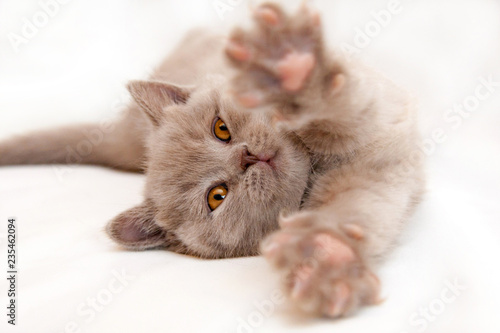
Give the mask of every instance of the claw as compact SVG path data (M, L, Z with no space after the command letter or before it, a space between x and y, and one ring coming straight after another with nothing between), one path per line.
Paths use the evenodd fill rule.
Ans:
M279 218L279 222L280 226L285 227L295 227L302 228L311 226L314 222L316 218L315 214L310 212L303 211L298 213L294 213L287 216L288 215L281 214ZM287 119L278 113L279 121L284 121Z
M250 51L244 46L234 41L230 41L226 48L226 51L229 56L239 61L246 61L250 59Z
M342 230L346 233L346 235L349 237L356 240L360 240L364 238L364 230L359 226L355 224L349 223L341 225Z
M262 253L267 257L274 257L276 253L280 247L280 244L276 242L271 241L262 245Z
M314 270L312 266L301 266L295 273L295 277L290 296L292 299L297 300L303 297L310 284Z
M340 92L344 86L346 81L346 78L344 74L337 74L333 79L331 85L331 94L334 95Z
M341 316L345 313L350 294L350 290L348 286L345 282L338 282L334 287L333 296L329 303L326 305L325 314L333 318Z
M311 13L311 17L314 25L317 27L321 25L321 17L319 12L318 11L314 11Z
M308 14L311 18L313 23L315 26L319 26L321 23L320 13L315 9L313 9L307 0L303 0L300 7L300 12Z
M292 235L288 233L278 233L276 234L271 236L264 241L261 248L264 255L266 257L270 259L276 257L278 251L284 244L288 242L292 239Z
M255 15L259 20L271 26L276 26L278 25L280 21L278 13L274 10L268 7L261 7L256 10Z
M281 213L278 220L281 227L288 227L292 225L295 220L293 217L293 215L288 215L284 213ZM277 112L274 116L273 120L277 122L284 120L282 115L278 113Z
M367 286L367 293L364 298L364 302L367 304L378 304L382 302L384 300L380 298L380 281L378 277L374 274L371 272L368 273Z

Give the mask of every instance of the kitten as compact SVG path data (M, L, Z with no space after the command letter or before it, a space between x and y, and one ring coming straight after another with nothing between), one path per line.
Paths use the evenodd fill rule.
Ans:
M319 15L305 7L291 17L275 4L263 4L254 11L255 25L251 30L234 29L228 41L201 31L193 31L157 70L150 81L133 81L127 86L135 101L123 117L104 136L99 125L83 125L38 133L5 141L0 144L0 165L58 163L97 164L125 170L147 172L144 203L121 214L108 224L107 231L111 238L126 248L138 250L157 247L205 258L221 258L262 254L286 276L284 287L291 301L306 311L333 317L348 315L363 305L379 302L379 282L372 270L391 247L422 195L424 184L422 161L418 153L414 106L404 92L384 77L329 50L324 45ZM101 135L102 142L88 151L79 146L90 135Z

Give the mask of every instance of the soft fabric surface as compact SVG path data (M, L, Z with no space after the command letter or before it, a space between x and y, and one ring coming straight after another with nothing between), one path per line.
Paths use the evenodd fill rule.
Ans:
M498 332L500 328L496 313L500 308L499 265L500 210L499 206L500 172L500 84L480 88L485 80L500 82L500 4L493 0L459 1L432 0L420 1L400 0L399 10L379 32L371 23L374 12L390 8L392 1L316 1L324 17L328 39L338 45L344 42L359 47L359 56L413 92L420 102L422 131L428 155L428 193L402 238L401 243L380 270L385 303L365 309L353 317L336 321L308 318L289 310L278 296L279 279L261 257L211 261L200 260L163 251L127 252L114 245L102 231L107 221L120 212L140 202L144 176L93 167L30 166L0 168L1 270L6 273L6 223L10 215L18 219L19 278L18 283L18 326L6 325L7 279L0 279L1 332L282 332ZM164 1L140 0L71 1L52 8L53 18L15 52L8 38L10 33L21 34L25 18L31 21L49 0L0 1L0 138L34 129L76 122L99 121L115 116L129 100L123 85L130 79L145 78L187 29L200 25L227 27L248 16L250 2L222 0L229 8L221 20L211 1ZM373 28L369 45L359 45L358 29ZM449 109L466 102L467 106L460 116L447 113ZM466 289L450 288L455 282ZM440 142L431 144L433 136Z

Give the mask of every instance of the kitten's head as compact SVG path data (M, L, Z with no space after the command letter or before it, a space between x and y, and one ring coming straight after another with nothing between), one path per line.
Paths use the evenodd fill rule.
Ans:
M280 212L298 210L310 171L309 157L305 149L293 134L280 132L274 129L268 115L260 112L253 113L237 109L224 92L224 81L212 78L196 89L183 88L160 82L133 82L129 86L132 95L153 124L148 143L147 180L144 203L121 214L108 224L108 232L113 239L128 248L137 249L164 246L174 251L209 258L244 256L257 254L259 242L265 235L278 228L277 218Z

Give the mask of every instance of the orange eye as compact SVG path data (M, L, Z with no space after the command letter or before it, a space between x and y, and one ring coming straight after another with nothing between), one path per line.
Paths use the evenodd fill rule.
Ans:
M226 196L228 191L225 185L220 185L213 188L209 191L207 200L209 206L212 211L216 209L224 200Z
M226 125L222 119L218 118L217 118L213 126L213 133L217 139L218 139L224 142L228 142L231 140L231 136L229 131Z

